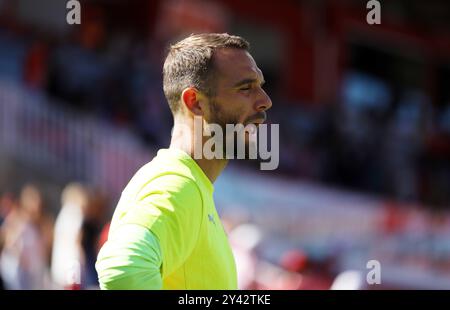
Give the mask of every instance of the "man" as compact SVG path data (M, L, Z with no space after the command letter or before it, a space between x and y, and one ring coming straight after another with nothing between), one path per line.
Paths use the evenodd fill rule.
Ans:
M195 134L194 120L200 118L205 126L218 123L223 129L226 124L260 124L266 119L265 111L271 107L272 102L262 88L264 81L262 73L249 53L249 44L243 38L226 34L200 34L191 36L171 46L164 64L163 75L164 91L174 118L174 126L169 149L161 149L153 160L138 171L124 190L113 217L108 240L101 249L96 265L99 276L100 288L108 289L237 289L237 279L234 258L213 202L213 183L228 163L226 158L194 159L194 146L205 143L204 137Z

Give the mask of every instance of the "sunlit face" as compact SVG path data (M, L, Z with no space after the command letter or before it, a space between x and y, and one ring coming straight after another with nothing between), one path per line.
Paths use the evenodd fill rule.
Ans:
M214 123L220 125L224 133L223 148L225 154L231 154L236 157L237 151L237 145L242 142L246 147L245 151L247 159L250 138L247 130L244 135L235 133L227 134L225 124L241 124L245 126L252 124L258 125L262 123L266 120L266 112L272 105L271 100L262 87L265 81L262 73L256 64L252 56L246 51L241 49L226 48L217 50L214 55L215 75L215 96L209 100L209 110L205 112L204 118L207 123ZM234 145L233 151L227 149L228 142Z
M216 123L222 125L223 129L225 124L243 124L244 126L251 123L260 124L266 120L266 112L272 105L271 100L262 87L264 83L264 78L261 71L256 64L253 58L247 51L241 49L227 48L215 50L214 58L215 72L215 97L209 102L210 109L204 119L209 123Z

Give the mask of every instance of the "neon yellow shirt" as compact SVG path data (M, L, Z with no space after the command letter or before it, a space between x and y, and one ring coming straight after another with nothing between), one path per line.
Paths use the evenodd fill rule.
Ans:
M100 288L107 289L237 289L237 280L236 269L233 255L213 201L213 185L195 161L187 154L180 150L172 149L161 149L152 161L141 168L131 180L124 190L113 216L108 240L99 253L96 265L99 276Z

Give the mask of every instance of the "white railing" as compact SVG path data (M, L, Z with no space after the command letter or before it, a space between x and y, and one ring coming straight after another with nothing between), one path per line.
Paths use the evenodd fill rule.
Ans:
M154 151L142 145L138 139L129 130L115 127L98 119L71 109L45 97L40 93L35 92L8 81L0 80L0 155L15 159L51 173L65 179L83 181L100 188L113 197L117 197L134 172L143 164L151 160L154 155Z

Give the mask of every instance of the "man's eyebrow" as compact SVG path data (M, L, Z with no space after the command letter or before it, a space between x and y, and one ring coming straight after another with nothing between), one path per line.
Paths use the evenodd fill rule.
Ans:
M244 79L236 83L233 87L238 87L248 84L250 84L258 82L258 80L254 78L248 78ZM264 84L265 83L264 78L261 82L261 84Z

